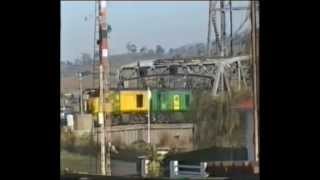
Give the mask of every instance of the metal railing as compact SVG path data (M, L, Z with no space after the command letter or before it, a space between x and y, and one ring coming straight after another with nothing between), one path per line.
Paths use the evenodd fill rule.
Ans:
M174 178L189 177L205 178L209 176L208 175L206 172L207 164L206 162L201 162L200 165L182 165L177 161L170 161L170 178Z

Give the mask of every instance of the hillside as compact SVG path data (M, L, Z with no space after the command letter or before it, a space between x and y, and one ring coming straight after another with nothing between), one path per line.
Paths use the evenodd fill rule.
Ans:
M79 82L77 78L76 77L76 73L79 72L89 71L92 72L93 68L92 62L91 64L87 64L81 65L71 64L61 63L61 81L62 86L61 91L64 92L73 92L78 91L79 87ZM140 60L152 59L161 58L167 57L168 56L153 54L132 53L128 54L112 55L109 58L110 63L111 67L111 75L115 75L118 68L122 65L126 64ZM93 87L93 84L92 79L93 81L92 75L87 75L89 76L84 77L82 83L82 85L84 89ZM94 83L96 88L98 85L97 76L97 74L95 78L96 80ZM115 77L113 76L112 78L113 82L112 84L115 85ZM96 68L96 72L98 72L97 67Z
M111 74L114 75L120 66L141 60L154 59L165 58L178 57L190 57L201 56L205 55L206 45L203 43L194 43L192 44L187 44L183 46L176 48L167 49L166 53L161 55L154 53L130 53L114 55L110 55L109 59L111 67ZM81 72L88 71L92 72L93 69L92 60L90 60L83 64L75 64L71 63L61 62L61 67L62 91L71 92L78 90L79 86L79 81L75 78L76 72ZM241 53L248 53L249 51L250 33L246 31L233 37L233 45L234 55ZM91 74L83 79L83 88L92 88L93 83ZM229 50L230 44L230 38L227 38L227 50ZM213 42L213 50L215 46L215 42ZM98 80L94 83L98 86ZM96 67L96 72L98 72Z

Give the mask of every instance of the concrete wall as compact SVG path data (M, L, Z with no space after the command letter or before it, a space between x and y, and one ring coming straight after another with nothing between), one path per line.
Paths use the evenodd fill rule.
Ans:
M151 124L150 135L151 133L151 143L156 144L163 147L180 148L183 150L191 150L193 147L193 124L189 123L179 124ZM137 124L135 125L126 125L112 126L112 139L113 143L117 146L121 145L128 146L134 142L140 140L147 142L147 124ZM75 130L75 133L79 135L91 132L88 130Z
M155 144L159 144L160 146L169 147L183 148L190 149L192 148L193 128L193 124L152 124L151 127L150 134L151 138L151 142ZM141 124L136 125L114 126L112 128L112 138L115 143L121 143L125 145L129 145L134 142L138 140L142 140L146 142L147 140L147 125Z
M90 131L92 128L92 122L93 124L92 115L90 114L77 114L76 116L75 114L74 129L77 130L85 130Z

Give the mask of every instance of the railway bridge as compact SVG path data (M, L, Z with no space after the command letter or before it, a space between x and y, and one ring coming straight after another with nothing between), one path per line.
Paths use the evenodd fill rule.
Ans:
M215 58L211 57L176 58L170 59L156 59L139 61L129 64L121 66L117 73L118 79L118 88L123 89L143 89L147 87L154 88L177 89L211 89L213 95L218 95L224 92L231 93L233 89L239 89L246 88L251 85L250 81L251 77L250 58L247 54L243 56L227 57L222 58L220 57Z

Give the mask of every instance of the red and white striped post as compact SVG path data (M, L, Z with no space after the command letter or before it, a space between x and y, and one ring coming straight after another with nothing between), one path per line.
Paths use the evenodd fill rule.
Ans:
M108 37L107 14L107 1L99 1L99 44L100 66L100 75L101 73L100 80L100 108L101 130L101 154L100 158L101 166L101 174L111 176L111 162L110 158L111 148L111 118L108 114L104 114L104 94L109 91L109 72L108 49ZM107 154L105 154L105 143L107 140ZM107 136L105 136L105 132L107 132Z

